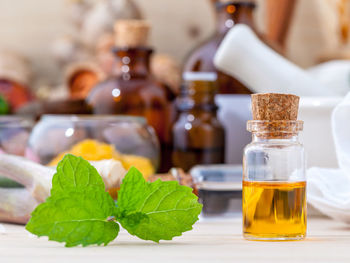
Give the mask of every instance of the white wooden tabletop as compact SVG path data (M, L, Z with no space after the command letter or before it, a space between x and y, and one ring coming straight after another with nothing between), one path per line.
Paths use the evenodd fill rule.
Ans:
M240 263L257 262L276 262L280 263L295 262L301 263L324 262L330 263L337 262L350 263L350 226L345 224L327 219L317 219L313 218L308 220L308 236L305 241L283 242L257 242L243 240L241 233L241 221L237 219L216 221L202 221L197 223L192 231L186 233L181 237L176 238L172 241L162 242L158 244L140 240L135 237L130 236L127 232L122 230L116 240L106 247L66 248L60 243L50 242L45 238L38 239L25 231L24 227L4 224L5 231L0 229L0 263L15 262L34 263L43 262L58 262L63 263L74 262L93 263L112 262L118 263L149 262L155 263L162 262L174 262L178 263L193 262L209 263L220 262Z

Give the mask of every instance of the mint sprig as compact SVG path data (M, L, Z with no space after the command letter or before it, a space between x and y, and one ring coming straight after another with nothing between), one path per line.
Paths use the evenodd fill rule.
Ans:
M62 161L58 164L56 169L57 171L53 177L52 182L51 195L55 195L66 191L93 188L99 189L105 191L105 186L101 176L100 176L95 168L82 158L77 157L73 155L67 154Z
M192 189L188 187L179 185L176 181L163 182L159 180L153 183L146 183L141 173L135 168L131 168L128 175L124 180L118 196L118 207L116 217L123 227L131 234L145 240L151 240L157 242L161 240L170 240L176 236L181 236L183 232L191 230L194 223L198 220L198 216L201 211L202 207L197 201L197 197L192 193Z
M114 202L107 192L97 191L94 189L89 189L85 191L80 189L75 191L71 191L52 196L47 199L45 203L39 205L32 214L32 217L25 228L32 233L39 236L48 236L50 240L61 242L66 242L66 247L81 245L85 246L95 244L99 245L103 244L107 245L110 242L115 239L119 231L119 226L116 222L108 221L109 214L110 216L114 208Z
M53 176L51 195L45 202L41 204L33 211L32 216L26 227L28 231L38 236L48 236L50 240L65 242L67 247L80 245L85 246L96 244L102 244L106 245L117 237L119 230L119 225L117 221L131 234L145 240L151 240L157 242L161 240L171 240L174 236L179 236L184 232L192 229L192 225L198 220L198 216L203 206L197 202L197 198L189 187L179 185L177 182L163 182L159 180L153 183L146 182L140 172L135 168L131 168L125 177L118 195L117 208L111 196L105 191L103 180L94 167L82 158L67 154L57 167L57 173Z

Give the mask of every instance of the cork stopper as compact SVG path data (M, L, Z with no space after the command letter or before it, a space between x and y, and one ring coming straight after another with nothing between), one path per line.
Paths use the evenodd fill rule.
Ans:
M126 47L131 48L140 47L144 47L148 46L148 38L151 27L147 21L143 20L118 20L115 24L114 28L115 32L115 44L117 47L124 48Z
M255 94L251 95L252 97L252 111L254 120L267 120L271 121L278 120L297 120L298 115L299 103L299 97L294 95L288 94L265 93L267 94Z
M260 137L265 138L290 138L303 129L303 122L298 120L299 97L291 94L285 94L268 93L264 94L252 94L252 108L253 120L248 122L247 127L248 131L255 133Z

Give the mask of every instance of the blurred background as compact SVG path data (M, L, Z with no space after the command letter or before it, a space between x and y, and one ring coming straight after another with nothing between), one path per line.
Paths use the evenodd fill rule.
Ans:
M35 73L36 83L47 84L57 80L61 77L58 73L58 66L53 56L53 47L58 40L67 35L75 35L75 28L71 17L74 12L78 13L77 4L84 2L97 2L99 1L77 0L1 0L0 5L2 12L0 19L0 47L20 52L29 58ZM192 1L182 0L133 0L144 17L152 23L152 44L158 51L170 54L179 62L183 62L190 50L213 33L215 26L214 8L211 0L196 0ZM314 65L330 53L338 50L342 42L341 33L343 20L340 7L342 0L300 0L297 1L286 40L286 56L299 65L305 67ZM261 32L267 32L268 25L266 17L269 11L266 0L258 0L258 7L255 13L256 25ZM348 26L350 21L346 21Z
M0 5L1 15L0 24L0 114L26 114L38 121L43 114L126 114L146 117L150 125L155 128L162 147L166 144L169 161L173 145L188 142L185 136L178 142L172 141L176 128L176 122L187 109L185 98L195 100L189 92L199 80L205 86L216 85L217 91L207 89L207 95L211 97L212 117L216 118L216 103L219 107L218 116L226 131L226 150L223 141L219 143L222 151L226 151L226 163L241 164L242 148L250 141L250 135L245 130L245 123L250 117L250 94L266 92L292 93L302 97L300 116L307 124L303 141L311 156L309 165L337 166L331 132L330 117L334 107L350 89L350 0L187 0L1 0ZM227 68L214 66L214 57L224 37L237 24L247 24L264 44L258 48L253 40L244 40L244 34L231 42L224 57L230 57ZM155 105L149 109L139 109L130 98L140 96L147 106L155 101L152 78L164 86L155 88L162 93L163 106L159 117ZM153 54L117 52L126 48L135 49L133 38L138 40L137 48L153 48ZM318 140L312 135L316 129L320 131L319 136L330 150L330 156L319 154ZM141 24L129 23L116 27L116 22L126 19L141 19ZM210 72L218 75L191 75L185 80L182 74L187 72ZM195 160L189 167L194 164L224 162L220 156L219 160ZM122 58L127 55L138 65L132 68ZM209 148L204 138L199 147ZM138 84L139 72L142 76L144 83ZM202 121L205 128L205 120L198 115L193 117ZM185 122L180 125L183 131L189 123ZM215 131L212 138L218 138L219 131ZM115 96L121 100L115 105ZM132 85L137 91L132 90L128 85ZM265 52L266 48L275 53ZM234 52L232 45L238 48ZM172 108L166 109L168 103Z

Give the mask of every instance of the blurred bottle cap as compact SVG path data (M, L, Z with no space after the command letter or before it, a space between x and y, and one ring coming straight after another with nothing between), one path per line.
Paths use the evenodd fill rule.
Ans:
M148 39L151 28L150 24L144 20L118 20L115 24L114 28L115 32L115 45L122 48L129 47L129 48L140 47L144 47L148 46Z
M184 72L183 75L183 80L186 81L208 81L213 82L217 80L217 73L213 72Z

